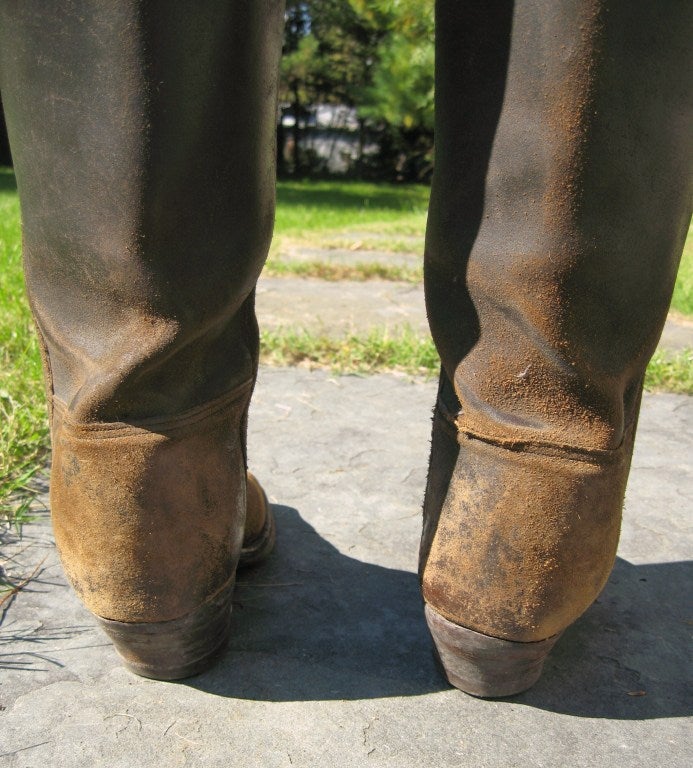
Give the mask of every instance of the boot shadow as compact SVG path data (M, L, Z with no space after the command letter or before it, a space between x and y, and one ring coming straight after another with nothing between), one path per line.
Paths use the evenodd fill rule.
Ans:
M342 554L288 506L272 506L278 521L278 547L264 566L238 572L231 642L218 664L205 674L179 683L214 695L260 701L309 701L417 696L440 692L458 698L461 715L470 707L505 705L477 700L450 689L433 661L431 642L423 616L416 574L363 562ZM619 558L604 592L583 617L565 632L546 662L543 676L532 689L506 701L518 705L579 717L638 720L693 716L689 680L690 589L693 561L636 565ZM46 523L40 528L27 527L25 542L33 538L51 555L45 567L18 596L19 606L11 605L2 628L0 664L4 675L50 672L51 681L72 678L73 651L83 648L104 647L93 659L105 671L119 666L116 657L62 577ZM18 679L2 681L23 691ZM29 596L36 605L22 608Z
M278 526L277 549L264 566L239 572L234 601L233 633L227 651L217 665L207 673L183 682L189 686L218 696L265 701L349 700L422 695L446 690L461 697L460 710L472 703L464 694L452 691L433 661L432 643L424 620L417 575L364 562L343 554L323 538L293 508L273 504ZM509 700L521 705L572 716L635 720L693 715L693 705L685 680L689 627L684 612L693 566L691 562L635 565L619 558L605 591L585 615L565 632L547 661L542 678L532 689Z
M290 507L273 505L278 531L277 547L267 562L258 568L238 571L234 603L231 640L225 655L211 671L184 682L193 687L219 696L270 701L307 701L375 698L419 695L448 689L433 660L432 645L424 619L417 574L383 567L345 556L323 538Z
M693 716L693 698L690 691L690 588L693 578L693 561L637 565L617 557L611 577L600 597L582 617L566 631L547 660L542 677L534 688L516 697L517 703L557 713L583 717L634 720Z

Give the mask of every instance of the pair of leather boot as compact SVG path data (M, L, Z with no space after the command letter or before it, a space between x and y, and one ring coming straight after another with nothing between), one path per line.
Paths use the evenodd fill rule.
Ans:
M436 164L427 232L425 279L428 316L442 364L425 501L420 571L426 615L441 662L452 684L478 696L503 696L530 687L555 639L595 600L613 565L644 372L663 326L690 214L691 172L689 54L690 4L577 0L496 0L483 4L437 1ZM274 202L276 93L284 3L273 0L187 3L135 0L113 4L0 0L0 78L22 207L27 287L44 354L53 443L51 502L56 540L66 572L83 601L98 617L132 670L166 680L191 675L207 666L224 644L238 559L258 559L272 547L273 527L263 490L247 474L245 443L247 411L258 365L258 333L252 298L271 238Z

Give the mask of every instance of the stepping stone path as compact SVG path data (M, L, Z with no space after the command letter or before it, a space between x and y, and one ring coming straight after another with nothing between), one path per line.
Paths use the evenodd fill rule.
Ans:
M380 280L356 281L326 281L314 278L288 276L276 277L260 276L257 292L257 312L261 328L270 330L297 329L339 337L351 333L365 334L374 329L386 329L390 332L407 325L425 336L429 335L422 284ZM375 263L414 267L421 264L421 255L340 249L331 250L289 248L280 252L281 261L357 264ZM693 322L670 314L667 320L660 343L660 348L672 351L693 347ZM350 238L358 244L358 233Z

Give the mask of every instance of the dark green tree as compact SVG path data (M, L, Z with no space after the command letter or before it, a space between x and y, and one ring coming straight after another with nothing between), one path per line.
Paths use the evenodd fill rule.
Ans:
M399 177L423 180L431 175L433 159L434 94L434 0L350 0L361 15L375 19L384 33L379 42L377 60L372 70L369 82L365 83L360 96L359 113L370 120L383 125L383 151L389 154L389 162Z
M301 151L301 124L308 106L320 103L337 103L357 108L361 124L361 139L366 123L378 128L381 147L380 171L405 177L419 176L431 167L433 136L433 0L289 0L287 4L285 42L281 73L280 99L290 105L295 119L293 164L295 173L307 170Z

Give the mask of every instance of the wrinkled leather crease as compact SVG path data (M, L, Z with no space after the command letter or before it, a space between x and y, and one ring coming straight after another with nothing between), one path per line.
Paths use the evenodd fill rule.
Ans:
M60 419L63 430L69 430L73 436L80 436L90 439L111 439L148 434L152 432L160 432L170 436L183 432L192 431L196 426L199 430L200 423L226 410L239 401L247 402L254 386L254 378L210 402L190 409L176 416L163 418L159 417L144 419L130 423L118 422L113 423L99 422L80 422L73 418L66 405L56 397L53 398L53 411L56 418Z
M635 429L635 420L626 425L622 444L613 449L602 449L598 448L582 449L569 445L539 441L528 436L521 437L517 434L510 434L504 439L495 434L484 434L470 430L465 427L464 419L461 413L454 414L449 411L444 403L438 400L435 406L435 417L440 418L440 427L450 436L461 444L468 439L474 439L509 450L526 452L575 460L596 463L600 463L618 460L619 453Z

